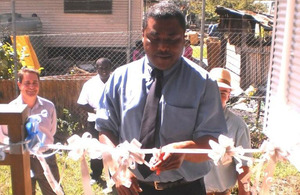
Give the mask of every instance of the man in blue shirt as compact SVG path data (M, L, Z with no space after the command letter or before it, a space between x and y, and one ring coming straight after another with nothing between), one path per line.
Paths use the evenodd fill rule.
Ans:
M162 88L158 111L158 128L155 138L155 147L162 147L162 152L170 148L198 148L209 149L209 140L216 140L219 135L227 131L218 89L217 83L211 80L205 70L182 56L185 41L184 36L186 30L184 17L181 11L172 3L161 2L151 7L145 16L143 26L143 43L146 56L139 60L118 68L114 72L107 83L100 101L100 108L96 122L96 127L100 132L100 142L113 146L123 142L135 139L139 140L141 132L141 124L147 96L152 83L151 72L155 67L163 72L163 79ZM210 169L208 154L183 154L161 153L160 158L155 160L152 170L161 170L160 176L153 173L145 179L137 169L132 170L130 189L122 185L116 187L119 194L206 194L203 177Z

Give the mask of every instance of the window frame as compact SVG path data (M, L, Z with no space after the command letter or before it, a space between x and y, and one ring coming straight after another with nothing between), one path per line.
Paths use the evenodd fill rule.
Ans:
M112 14L112 0L64 0L64 13L68 13L89 14ZM98 9L101 8L103 5L104 2L104 6L103 9ZM80 9L76 9L76 7L80 7ZM99 5L96 4L99 3Z

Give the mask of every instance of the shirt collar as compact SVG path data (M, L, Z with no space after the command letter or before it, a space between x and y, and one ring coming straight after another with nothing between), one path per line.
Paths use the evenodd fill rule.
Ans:
M163 70L163 73L164 77L168 76L170 74L178 68L182 62L182 61L183 60L181 56L179 59L171 68L167 70ZM155 67L149 60L146 54L145 57L145 62L144 60L145 66L145 74L146 72L148 76L148 73L151 78L151 72L154 67L155 69Z
M37 96L37 100L35 104L35 105L39 104L37 105L43 105L43 103L40 98L41 97Z
M39 105L43 105L43 103L40 98L41 97L37 96L37 99L33 107L34 108L38 107ZM20 100L17 101L22 102L22 104L27 104L23 101L22 96L21 94L16 98Z

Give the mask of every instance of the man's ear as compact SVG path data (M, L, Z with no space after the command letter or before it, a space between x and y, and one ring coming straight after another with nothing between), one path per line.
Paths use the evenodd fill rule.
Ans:
M21 83L18 81L17 84L20 91L21 89Z

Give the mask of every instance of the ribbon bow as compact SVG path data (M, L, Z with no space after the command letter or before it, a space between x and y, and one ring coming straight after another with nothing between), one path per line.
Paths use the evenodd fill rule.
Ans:
M101 156L102 152L103 154L104 148L107 148L107 146L103 144L100 143L97 139L93 138L92 137L90 133L86 132L81 137L75 134L76 135L72 135L67 141L70 149L72 150L68 153L68 156L72 159L76 161L80 159L80 157L84 154L88 154L91 159L102 158Z
M141 149L141 143L135 139L133 139L130 143L126 141L118 145L112 152L110 157L103 158L104 162L104 166L108 166L108 168L112 176L111 178L115 184L118 184L123 185L129 188L131 186L131 182L129 178L130 174L129 169L135 169L136 165L136 163L141 164L145 163L144 159L145 155L145 154L141 152L140 147Z
M26 122L25 127L27 134L25 141L28 141L27 146L30 151L36 151L41 147L44 145L44 141L46 137L44 133L39 130L39 124L41 121L42 120L41 117L47 117L48 113L47 110L42 110L40 114L33 115L29 116Z
M222 135L220 135L218 139L218 143L212 140L209 141L209 145L211 146L212 150L212 151L208 153L208 156L213 160L215 165L223 164L227 164L231 162L232 160L232 158L230 158L234 155L234 151L232 149L234 148L234 144L232 139L229 138Z
M243 171L242 166L242 160L246 160L250 167L253 163L252 159L244 156L244 150L241 146L237 147L234 147L234 144L233 139L227 137L223 135L220 135L218 139L219 144L212 140L208 141L212 149L212 151L208 153L208 156L213 160L215 165L224 164L224 165L229 163L232 162L232 157L236 159L237 163L236 166L236 170L240 175Z

